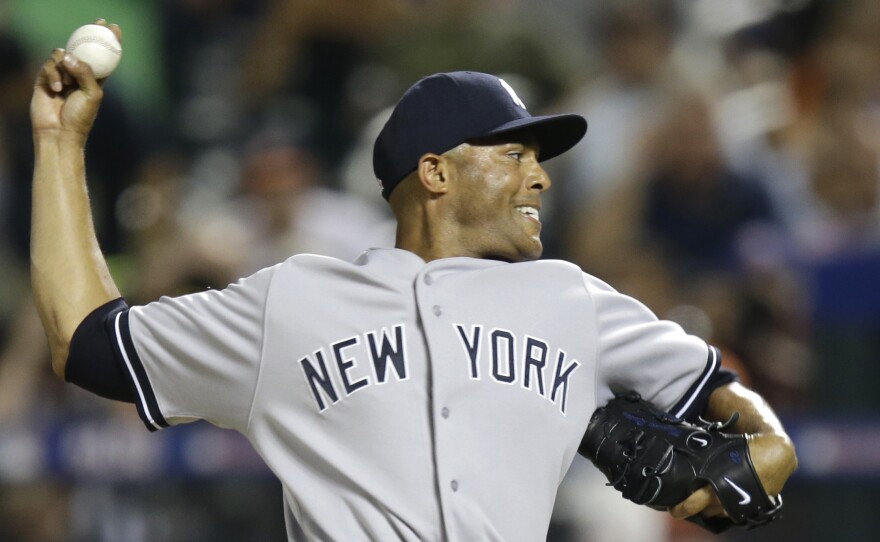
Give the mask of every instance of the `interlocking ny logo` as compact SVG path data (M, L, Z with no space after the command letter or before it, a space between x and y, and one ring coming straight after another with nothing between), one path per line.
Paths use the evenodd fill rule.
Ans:
M526 110L526 107L522 100L518 96L514 90L504 79L498 78L499 81L502 86L508 93L516 105Z

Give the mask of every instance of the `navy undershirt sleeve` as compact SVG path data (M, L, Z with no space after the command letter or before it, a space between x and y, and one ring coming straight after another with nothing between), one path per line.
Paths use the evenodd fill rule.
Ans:
M722 367L710 377L703 389L681 418L695 422L698 417L702 416L708 404L709 397L713 391L719 387L739 380L738 374L732 370Z
M135 403L135 395L123 364L115 348L116 334L113 329L114 321L117 314L129 309L124 299L118 298L95 309L79 324L72 338L65 370L65 380L100 396L114 400Z

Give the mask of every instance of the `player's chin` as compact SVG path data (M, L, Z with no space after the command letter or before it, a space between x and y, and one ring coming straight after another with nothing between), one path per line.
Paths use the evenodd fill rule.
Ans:
M528 238L524 243L520 244L518 252L518 256L514 261L531 261L539 259L543 252L543 245L538 235L535 235Z
M516 242L507 244L504 248L497 247L493 250L489 250L484 252L481 257L489 259L499 260L513 263L531 261L539 259L543 251L543 247L539 238L532 238L528 239L520 239Z
M525 220L525 225L518 234L514 243L518 254L517 261L532 261L540 258L543 252L543 245L541 239L542 224L538 221L530 218L521 217Z

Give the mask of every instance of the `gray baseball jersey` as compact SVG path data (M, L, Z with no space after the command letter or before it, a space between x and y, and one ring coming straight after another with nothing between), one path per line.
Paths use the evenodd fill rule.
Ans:
M282 482L290 540L545 540L558 485L570 466L593 410L620 390L635 390L661 407L685 410L718 366L716 351L671 322L659 321L647 308L565 261L513 263L467 258L449 258L426 263L413 253L395 249L373 249L353 263L312 255L299 255L221 290L161 300L120 314L115 323L118 346L137 388L139 414L150 429L201 419L243 433Z

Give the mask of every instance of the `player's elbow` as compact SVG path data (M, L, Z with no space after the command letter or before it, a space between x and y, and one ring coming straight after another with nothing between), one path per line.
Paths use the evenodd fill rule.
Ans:
M40 295L40 290L34 288L34 298L36 307L48 344L50 352L52 369L59 376L63 378L65 373L66 364L75 327L62 316L61 311L44 296Z
M62 331L63 327L58 319L50 311L39 311L41 319L49 347L53 372L60 377L64 378L72 337L72 333L65 333Z
M61 339L53 341L50 337L51 365L54 373L59 377L64 379L65 375L70 344L69 340L65 341Z

